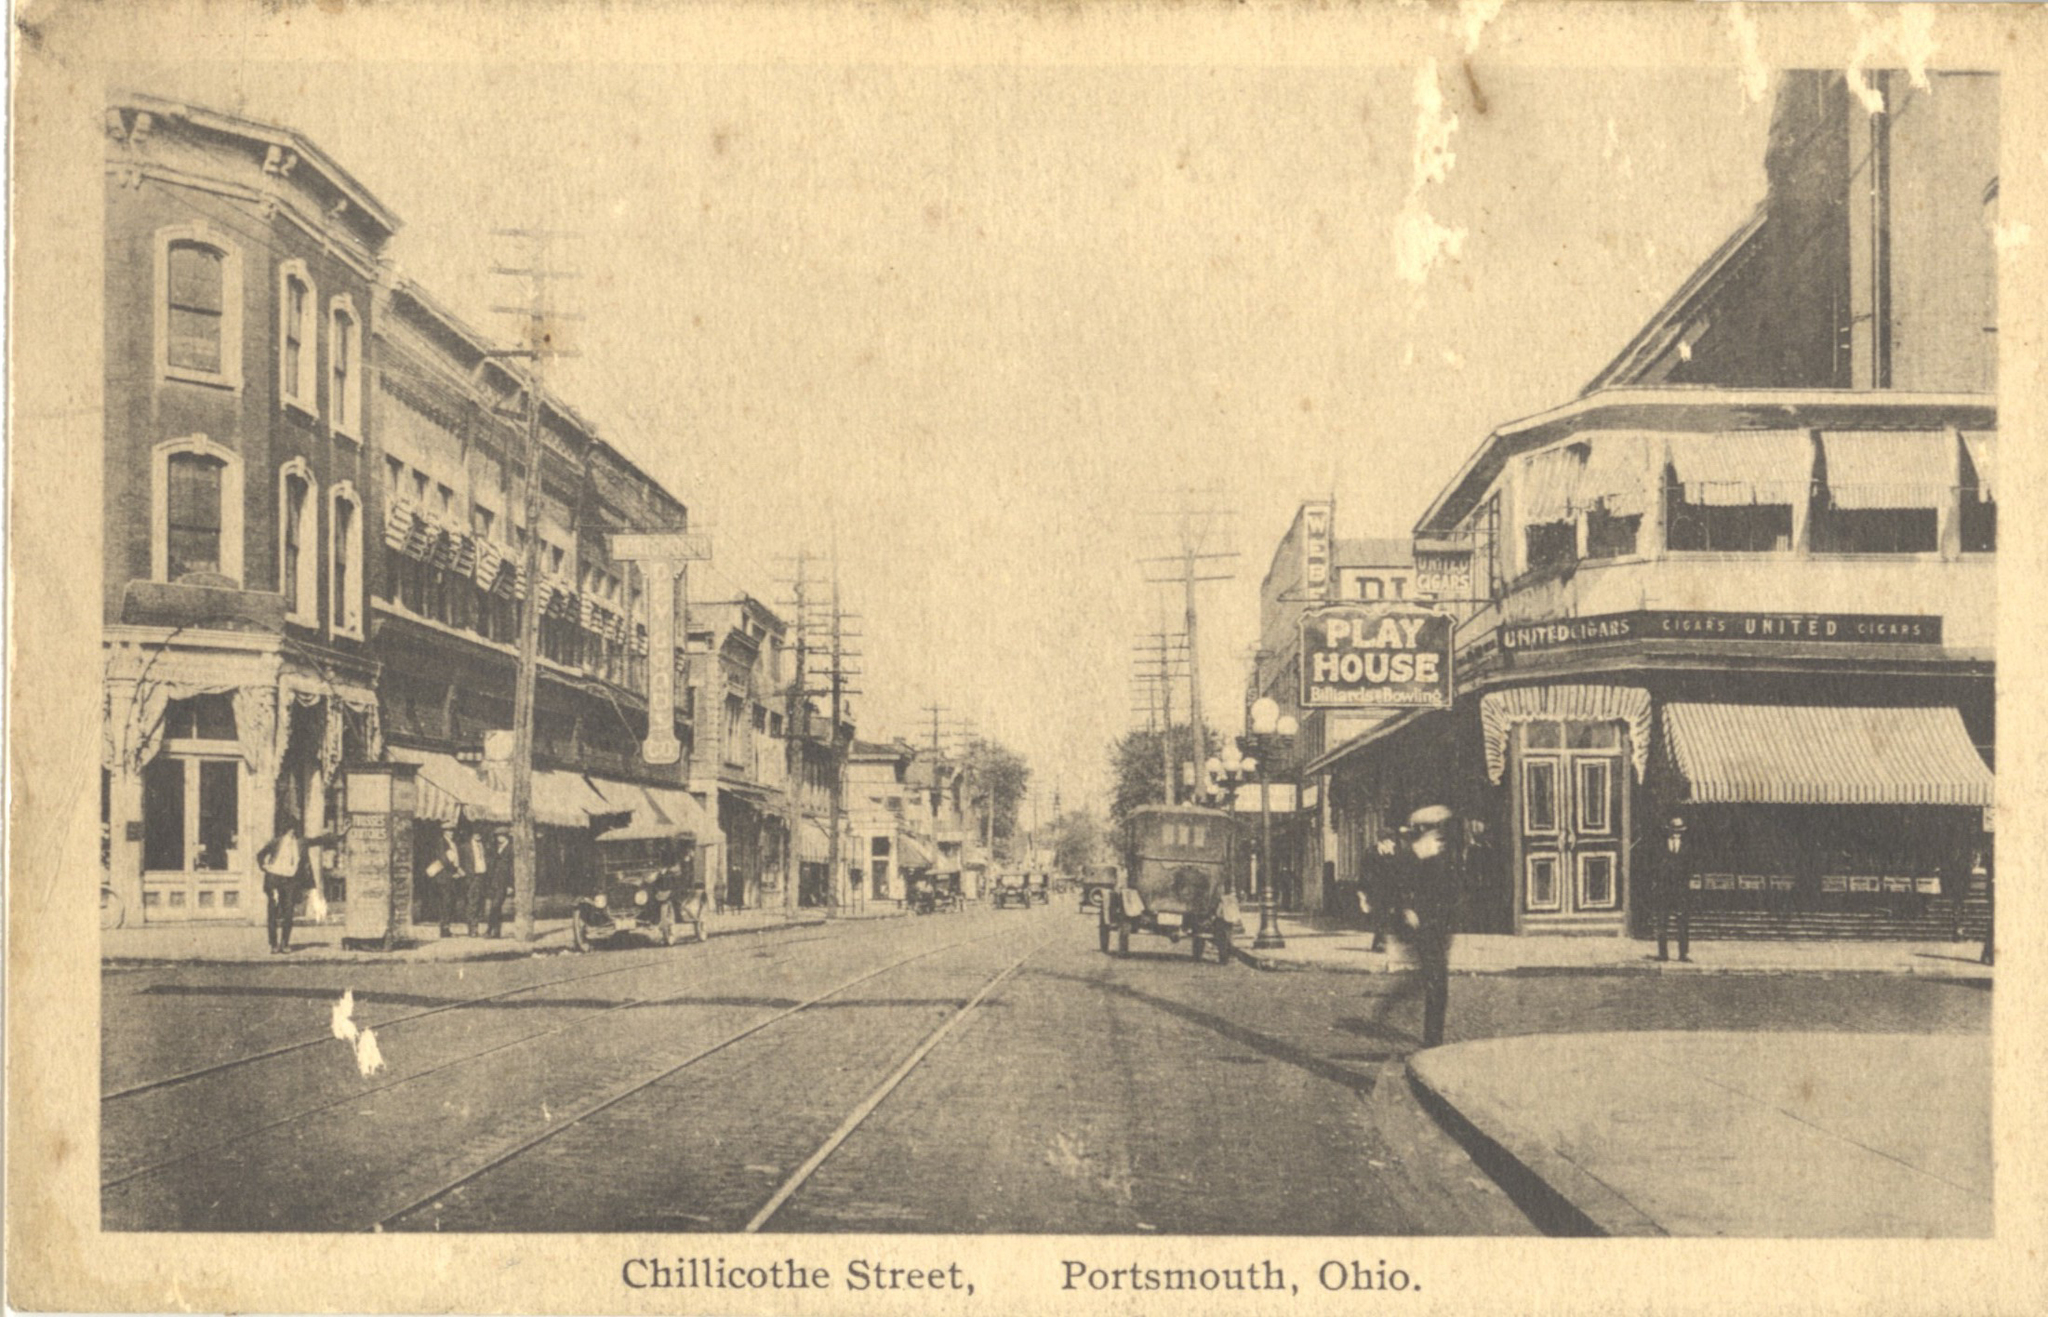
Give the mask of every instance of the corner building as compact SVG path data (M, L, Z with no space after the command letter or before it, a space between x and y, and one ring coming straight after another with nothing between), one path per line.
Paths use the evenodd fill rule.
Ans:
M1785 74L1776 98L1763 205L1575 400L1493 432L1424 513L1415 531L1417 559L1462 561L1454 709L1405 714L1326 754L1322 764L1381 819L1438 797L1473 819L1464 920L1472 930L1619 934L1647 928L1643 884L1671 815L1686 819L1696 929L1710 936L1946 936L1960 925L1981 932L1992 832L1996 513L1996 77L1933 74L1932 91L1915 90L1903 74L1873 76L1884 109L1869 113L1837 73Z

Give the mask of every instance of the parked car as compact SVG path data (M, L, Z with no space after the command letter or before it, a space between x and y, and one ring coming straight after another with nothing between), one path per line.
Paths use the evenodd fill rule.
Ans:
M1082 877L1080 908L1084 913L1100 910L1107 894L1121 884L1121 872L1113 865L1091 867Z
M687 924L693 940L703 941L704 892L687 883L686 839L677 836L635 835L599 838L600 879L598 891L578 898L571 919L572 943L579 952L631 936L659 938L663 945L673 945L680 929Z
M1192 806L1146 806L1133 811L1125 827L1123 880L1104 894L1098 909L1099 943L1101 951L1127 955L1133 932L1161 935L1176 943L1189 938L1195 958L1200 959L1206 944L1215 945L1219 963L1229 964L1234 936L1243 930L1232 882L1239 862L1238 825L1226 813Z
M964 908L960 876L956 874L927 875L913 880L908 904L913 913L921 915L942 912L955 912Z
M1011 907L1028 908L1032 901L1028 875L1020 870L998 874L993 892L993 905L997 910Z

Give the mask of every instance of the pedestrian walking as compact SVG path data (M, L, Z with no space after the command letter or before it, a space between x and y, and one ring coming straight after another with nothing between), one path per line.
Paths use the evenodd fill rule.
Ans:
M1992 837L1987 833L1983 842L1982 861L1985 878L1986 916L1984 941L1980 955L1980 964L1992 967L1994 963L1995 897L1995 868Z
M484 922L488 938L500 938L511 872L511 840L509 830L501 827L474 830L471 849L465 852L465 858L471 859L470 878L473 902L470 912L470 929L473 937L478 921Z
M467 898L467 878L454 834L445 825L437 825L438 844L435 855L426 868L426 875L434 885L433 892L439 915L438 923L439 935L444 938L452 936L452 924Z
M1691 877L1691 852L1686 843L1687 823L1683 816L1673 815L1667 820L1664 830L1664 849L1656 864L1653 884L1657 930L1657 960L1669 961L1669 939L1675 925L1679 962L1689 962L1689 937L1692 900Z
M277 807L278 826L274 836L258 853L258 865L263 874L268 942L271 954L289 954L297 903L313 883L308 857L310 847L333 845L335 834L323 834L310 838L301 836L299 819L287 800Z
M1423 1045L1431 1048L1443 1042L1448 1006L1448 963L1454 915L1460 889L1456 852L1452 841L1455 812L1443 805L1430 805L1414 810L1401 830L1395 859L1399 894L1394 903L1400 912L1393 922L1393 934L1409 947L1417 971L1381 1003L1380 1016L1388 1015L1395 1004L1419 993L1424 1005Z

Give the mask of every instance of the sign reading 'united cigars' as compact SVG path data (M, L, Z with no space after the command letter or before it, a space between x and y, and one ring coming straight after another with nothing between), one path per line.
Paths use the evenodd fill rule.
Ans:
M1942 619L1936 616L1646 610L1503 625L1498 630L1502 650L1525 652L1624 642L1673 640L1778 644L1821 643L1939 645L1942 639Z
M1433 609L1396 605L1337 605L1310 611L1301 618L1301 704L1303 708L1448 707L1452 704L1451 655L1454 625L1450 615Z

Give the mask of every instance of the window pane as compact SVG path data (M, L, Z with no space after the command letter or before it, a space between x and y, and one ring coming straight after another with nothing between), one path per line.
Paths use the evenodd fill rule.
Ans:
M335 547L335 560L333 566L333 587L337 619L342 625L353 626L356 621L356 612L351 595L354 559L359 549L356 540L355 518L356 510L354 503L344 498L335 501L333 532Z
M199 763L199 847L194 867L202 870L221 871L227 869L238 825L238 788L239 766L235 761L207 760Z
M169 365L183 369L218 373L222 370L221 331L221 318L218 313L197 311L172 306L168 314L166 360Z
M191 572L218 572L220 568L221 484L223 462L197 454L173 454L168 463L167 507L169 574L174 579Z
M1621 731L1618 722L1573 722L1567 724L1567 744L1574 749L1610 749L1619 748Z
M1523 764L1524 798L1524 830L1534 832L1551 832L1557 829L1556 804L1556 763L1549 760L1531 760Z
M185 866L184 761L161 754L145 768L143 776L144 869L154 871L182 871Z
M288 612L296 612L300 609L299 584L302 543L302 523L307 486L305 481L289 476L286 481L283 535L282 590Z
M1526 746L1531 749L1557 749L1563 745L1561 724L1555 721L1539 720L1526 724L1525 741Z
M170 247L168 261L168 286L170 304L174 307L210 313L217 318L223 310L223 256L212 249L189 243L176 243Z
M191 710L193 722L192 735L199 739L214 740L234 740L236 736L236 725L231 697L224 694L197 697L185 702Z

